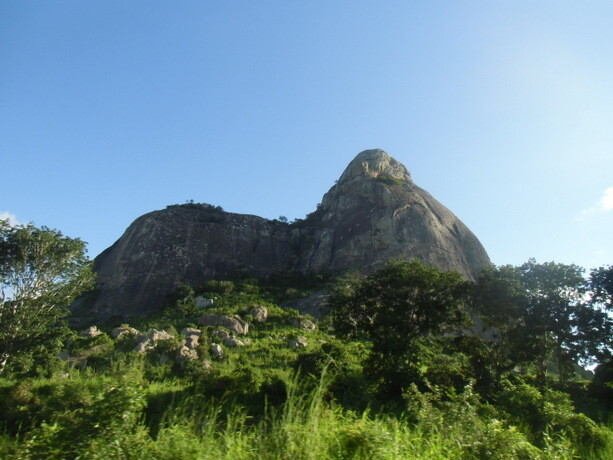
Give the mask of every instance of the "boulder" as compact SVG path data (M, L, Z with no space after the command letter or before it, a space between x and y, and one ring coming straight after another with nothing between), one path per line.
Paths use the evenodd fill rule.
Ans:
M88 338L95 337L103 333L95 326L90 326L90 327L80 332L79 335L81 337Z
M201 330L193 328L185 328L180 332L184 337L183 342L182 340L182 345L187 347L191 349L196 349L199 345L199 341L202 335Z
M223 358L224 357L224 353L222 347L218 344L213 343L210 347L210 352L212 357L219 360Z
M291 322L291 325L298 328L310 331L315 330L316 326L312 321L305 318L293 318Z
M212 335L215 337L222 339L224 339L230 337L230 335L227 331L223 330L216 330L218 331L214 331Z
M185 345L186 347L194 349L198 348L198 345L200 345L200 336L194 335L189 335L186 337L181 342L181 344Z
M268 318L268 309L264 306L256 306L251 310L251 314L254 322L261 323L265 322Z
M199 336L195 335L191 335L187 337L182 341L182 345L187 347L191 349L196 349L199 345Z
M214 300L212 299L206 298L202 296L198 296L194 298L194 303L197 308L202 309L212 306L214 304Z
M146 353L146 352L155 348L155 344L146 337L143 337L137 344L133 350L139 353Z
M111 332L111 337L115 339L117 339L126 336L137 336L141 333L136 329L128 326L121 326L114 328Z
M222 343L226 346L230 348L233 348L246 345L243 341L242 341L233 337L230 337L223 339Z
M181 331L182 336L183 335L186 336L197 335L199 338L202 334L202 331L198 329L189 327L185 328Z
M163 330L149 329L145 334L141 334L137 336L138 343L134 349L136 351L139 353L144 353L155 348L158 341L163 340L169 340L174 338L172 335Z
M308 346L308 343L307 343L305 338L300 336L298 337L290 340L289 345L290 343L290 347L295 348L304 348Z
M214 314L205 314L199 318L198 323L202 326L223 327L241 335L247 334L249 328L248 324L238 316L236 314L232 317L224 315Z
M163 330L150 329L147 331L149 339L157 343L157 341L162 340L169 340L174 338L174 336L170 334Z
M176 360L180 362L187 360L193 361L198 359L198 354L196 350L188 347L186 346L181 346L177 351L176 356Z

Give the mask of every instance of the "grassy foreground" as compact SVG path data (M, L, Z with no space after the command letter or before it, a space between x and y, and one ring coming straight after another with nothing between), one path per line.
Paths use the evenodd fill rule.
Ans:
M503 412L485 404L468 388L461 394L443 396L422 394L416 390L406 396L406 407L402 412L346 409L333 399L334 381L325 375L317 381L296 376L282 385L262 385L249 391L226 393L219 398L210 395L216 392L202 380L178 379L148 380L145 361L137 356L116 362L104 374L74 369L68 374L30 380L0 382L5 418L4 433L0 440L1 458L166 459L436 459L472 458L533 459L610 458L613 436L611 430L597 425L586 417L555 405L555 401L543 402L543 417L550 417L539 433L530 423L516 424L501 419Z
M115 367L113 378L76 373L61 379L39 380L30 387L23 384L10 386L12 403L23 403L13 411L26 410L24 403L38 399L39 413L24 414L23 422L41 417L47 420L31 429L25 424L20 426L15 436L7 433L1 438L0 451L3 458L114 458L137 459L159 458L212 459L315 459L330 458L381 459L526 458L608 458L612 434L603 432L602 444L579 451L563 433L545 434L540 449L531 443L521 429L499 420L478 414L469 391L437 408L418 395L413 399L414 411L403 416L377 415L367 411L360 413L343 409L335 403L327 400L327 385L323 380L309 389L294 380L290 383L285 403L278 405L267 405L260 416L250 415L248 409L235 401L210 399L199 393L195 387L187 389L181 383L147 384L142 375L142 363L124 363ZM161 413L156 412L165 404L161 401L169 401ZM48 406L64 405L63 409ZM10 382L3 382L5 390Z
M270 317L263 323L252 322L244 347L225 347L223 359L211 356L211 346L222 342L215 328L203 328L197 360L180 362L170 359L181 345L179 329L197 326L198 309L183 301L163 314L134 325L142 331L155 326L175 336L143 354L134 351L134 338L112 339L106 332L94 337L73 337L67 350L73 361L56 360L27 374L16 372L0 378L0 458L35 459L337 459L613 459L613 436L607 390L578 379L562 384L552 375L546 383L536 381L529 368L521 373L510 373L497 385L484 386L475 376L469 355L451 349L445 344L425 340L418 367L420 386L407 382L399 396L390 397L363 368L370 354L370 343L358 340L340 340L324 320L310 331L295 326L296 311L278 308L273 295L265 296L249 285L236 287L229 283L217 285L214 312L248 318L253 305L266 305ZM290 345L295 338L302 338L304 346ZM293 287L281 293L296 295Z

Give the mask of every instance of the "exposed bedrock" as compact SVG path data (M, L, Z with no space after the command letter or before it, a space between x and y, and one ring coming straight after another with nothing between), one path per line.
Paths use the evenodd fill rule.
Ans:
M384 151L376 149L362 152L350 163L335 185L325 194L319 208L304 220L288 224L251 215L228 213L208 205L192 204L173 206L141 216L132 223L119 240L96 258L95 269L98 274L97 296L92 300L81 299L74 309L99 317L143 315L151 312L168 302L169 297L182 285L197 285L206 280L239 276L260 277L285 272L318 273L338 273L350 270L371 270L391 259L418 259L444 270L456 270L470 279L490 260L475 235L454 215L425 191L414 184L408 170Z

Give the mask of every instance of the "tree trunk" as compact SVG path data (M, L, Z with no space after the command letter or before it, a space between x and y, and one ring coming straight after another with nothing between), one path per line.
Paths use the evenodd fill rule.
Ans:
M5 352L0 354L0 375L2 375L9 357L9 354Z

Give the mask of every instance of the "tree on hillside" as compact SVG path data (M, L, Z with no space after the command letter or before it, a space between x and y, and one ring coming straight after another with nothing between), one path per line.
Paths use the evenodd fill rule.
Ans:
M604 406L613 409L613 266L601 267L590 271L589 288L591 296L590 302L593 308L595 320L586 329L591 336L599 332L600 341L595 342L586 340L592 347L590 351L596 356L599 363L594 372L594 379L592 383L592 389ZM598 325L603 323L605 327L594 327L594 322Z
M589 313L583 315L579 318L581 322L579 329L581 336L583 349L585 350L598 361L602 363L612 360L613 354L613 266L601 267L591 271L588 283L588 290L590 298L589 303L590 306Z
M556 362L560 379L564 380L574 373L573 367L580 357L580 350L577 346L577 333L578 319L587 307L583 301L586 289L582 268L576 265L561 264L550 262L538 264L534 259L530 260L517 268L527 299L527 306L525 314L525 322L528 329L526 337L534 348L535 364L538 377L543 378L551 358Z
M608 267L601 267L591 271L589 283L594 302L600 303L605 309L613 310L613 265Z
M520 266L491 267L483 271L477 280L472 306L485 326L486 333L476 338L485 357L485 365L490 367L495 381L499 381L503 373L522 363L532 363L542 381L551 361L556 363L559 376L563 380L573 375L575 365L589 362L601 357L605 350L610 349L611 322L603 306L607 300L606 290L603 286L607 277L600 271L592 279L592 286L587 286L582 267L551 262L538 264L532 259ZM593 293L591 302L589 292Z
M34 361L33 357L40 359L58 351L61 346L61 341L67 329L62 320L68 313L67 307L77 296L92 286L94 276L91 268L91 264L85 254L85 243L79 239L74 239L63 236L59 231L44 227L38 228L31 224L12 226L5 220L0 220L0 373L13 361L28 361L30 366Z
M472 330L473 334L464 340L463 346L471 356L478 376L479 383L490 390L500 382L503 375L519 364L533 359L534 355L531 343L528 339L525 316L528 300L516 267L508 265L499 267L490 266L483 269L476 281L472 295L470 307L479 327Z
M370 376L379 380L388 392L397 394L418 377L418 339L457 331L467 322L468 316L463 308L469 285L458 272L444 272L415 260L410 262L400 261L389 262L386 267L364 278L358 278L342 281L330 297L333 322L336 332L344 336L365 338L372 343L372 350L365 369Z

